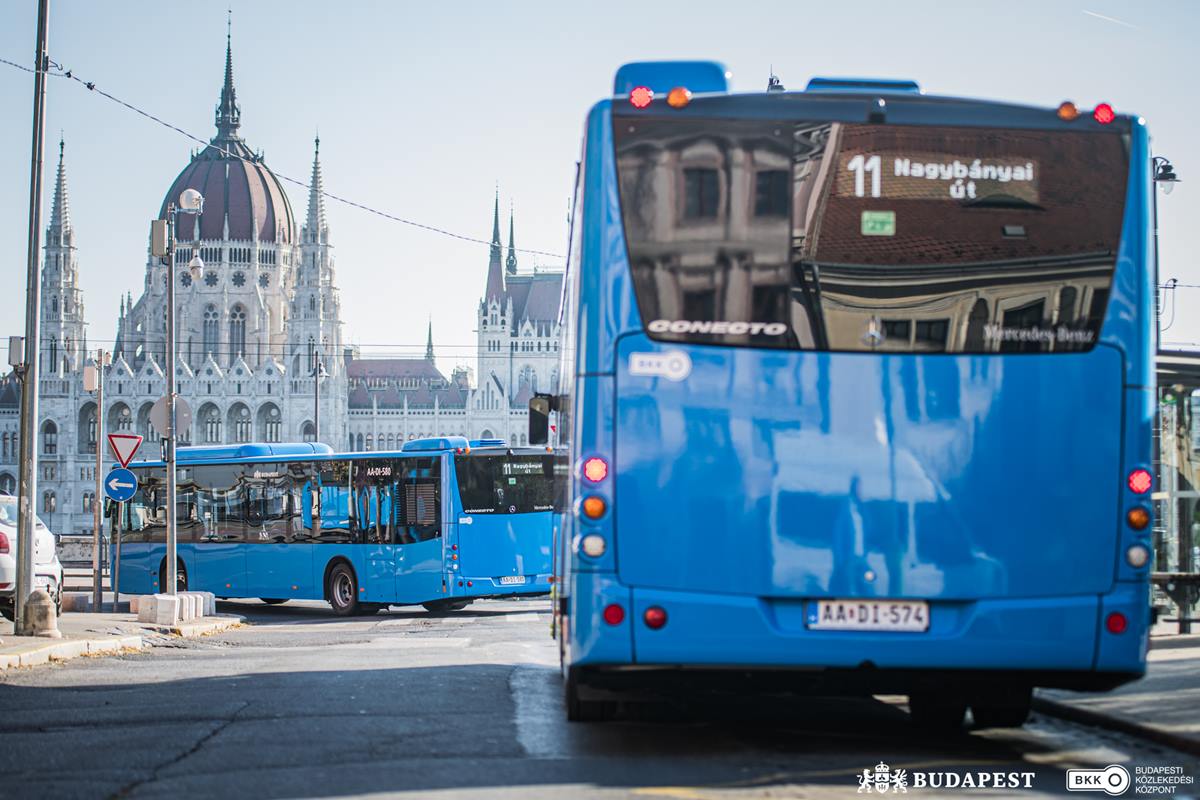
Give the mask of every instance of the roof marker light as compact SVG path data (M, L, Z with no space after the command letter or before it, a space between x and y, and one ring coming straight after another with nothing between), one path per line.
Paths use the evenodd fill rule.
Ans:
M670 90L667 97L667 104L672 108L678 109L686 107L690 102L692 95L691 91L685 87L679 86Z
M1144 494L1151 488L1153 480L1150 472L1144 469L1139 468L1130 472L1127 481L1129 489L1135 493L1140 494Z
M1064 101L1059 106L1056 113L1059 118L1065 121L1072 121L1078 118L1079 114L1078 108L1072 101Z
M652 101L654 94L650 88L645 86L638 86L631 90L629 98L632 105L636 108L642 109L647 107Z
M596 457L585 460L582 471L585 478L594 483L598 483L606 478L608 473L608 465L604 459Z
M1116 116L1112 106L1106 103L1102 103L1097 105L1093 112L1093 117L1099 124L1108 124L1114 121Z

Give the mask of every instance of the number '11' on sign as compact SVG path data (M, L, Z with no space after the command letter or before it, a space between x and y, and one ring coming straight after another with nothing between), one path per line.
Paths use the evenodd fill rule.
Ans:
M871 197L881 197L881 158L878 154L867 157L861 154L857 154L847 163L847 169L855 173L855 196L860 197L865 196L865 173L871 173Z

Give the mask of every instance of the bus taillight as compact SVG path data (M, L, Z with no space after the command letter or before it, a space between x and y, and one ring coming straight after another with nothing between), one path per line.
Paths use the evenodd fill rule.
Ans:
M593 457L585 460L582 471L585 478L594 483L602 482L608 473L608 465L604 459L597 457Z
M648 628L657 630L665 626L667 619L667 613L663 608L656 606L650 606L644 613L644 621Z
M1152 487L1152 475L1148 470L1139 468L1130 472L1127 481L1129 489L1135 493L1140 494L1146 493Z
M623 607L615 602L605 607L603 611L603 617L605 622L610 625L617 625L624 621L625 613Z
M1106 619L1106 627L1109 632L1113 634L1121 634L1128 628L1128 621L1124 614L1117 612L1111 612Z

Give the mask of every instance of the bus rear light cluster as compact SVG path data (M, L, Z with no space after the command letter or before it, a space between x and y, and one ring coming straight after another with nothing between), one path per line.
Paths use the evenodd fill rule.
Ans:
M606 504L604 500L597 496L590 496L583 499L581 506L582 514L589 519L595 520L601 518L606 512Z
M597 457L592 457L585 461L582 468L583 476L588 480L594 483L598 483L602 481L607 477L608 471L608 467L607 463L604 459Z
M1124 614L1117 612L1111 612L1106 619L1106 629L1113 634L1121 634L1126 631L1128 625L1128 621Z
M0 532L0 553L10 553L10 543L8 537L2 532Z
M625 616L625 612L622 606L616 603L608 604L604 609L602 613L604 621L608 624L613 626L621 624L624 620Z
M643 620L647 627L656 630L660 629L665 626L667 619L667 613L663 608L656 606L651 606L644 611Z
M1153 482L1152 475L1148 470L1139 468L1132 471L1128 474L1127 484L1130 490L1138 494L1143 494L1149 491Z
M1149 510L1141 506L1137 506L1129 510L1126 515L1127 523L1132 530L1144 530L1149 524L1151 519Z
M1143 568L1150 561L1150 551L1143 545L1137 544L1129 547L1126 552L1126 559L1128 564L1135 569Z

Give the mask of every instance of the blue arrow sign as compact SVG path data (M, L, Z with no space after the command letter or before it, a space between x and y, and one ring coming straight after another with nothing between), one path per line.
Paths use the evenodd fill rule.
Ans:
M104 480L105 494L111 499L118 502L128 501L135 494L138 484L136 475L130 470L122 468L117 468L110 471Z

